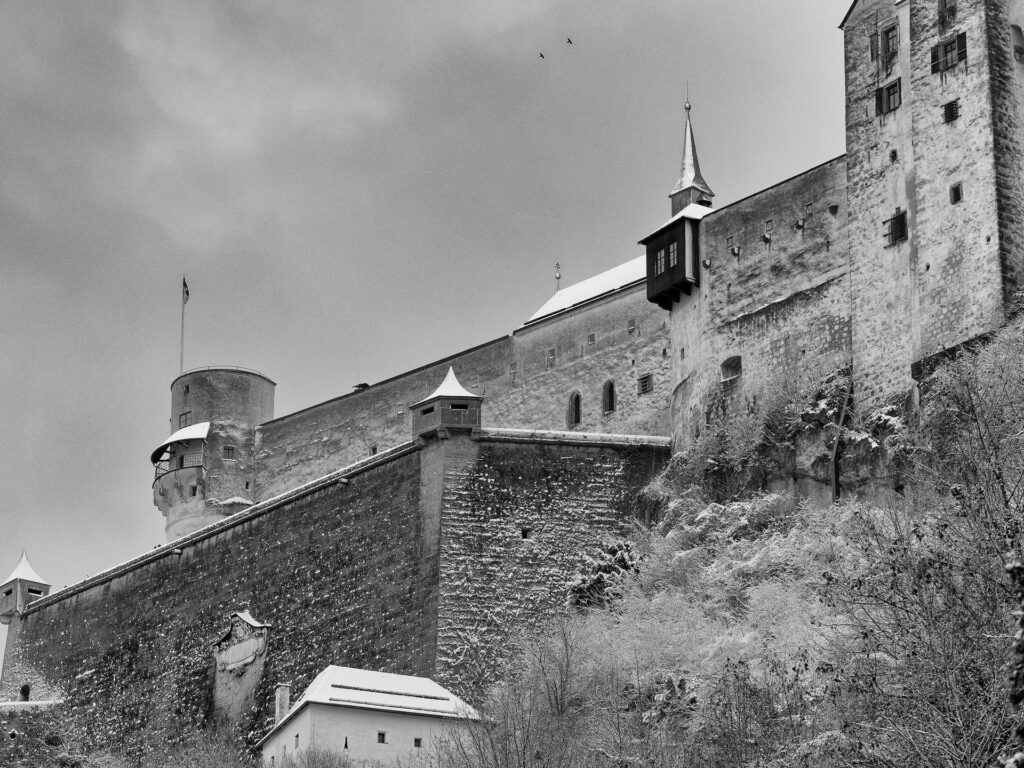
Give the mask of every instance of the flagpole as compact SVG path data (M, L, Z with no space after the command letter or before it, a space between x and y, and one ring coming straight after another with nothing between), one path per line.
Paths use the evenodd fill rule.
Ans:
M181 313L181 329L180 352L180 368L179 373L183 373L184 369L183 363L184 355L184 336L185 314L185 304L187 300L186 298L185 287L187 285L185 276L183 273Z

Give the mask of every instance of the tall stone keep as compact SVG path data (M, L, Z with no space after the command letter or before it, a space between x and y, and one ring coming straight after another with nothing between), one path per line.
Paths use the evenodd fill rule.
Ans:
M274 382L256 371L225 367L197 369L180 374L171 384L171 435L156 447L151 456L155 471L153 490L154 503L167 519L165 529L168 542L181 537L252 504L256 478L255 432L258 425L273 418Z

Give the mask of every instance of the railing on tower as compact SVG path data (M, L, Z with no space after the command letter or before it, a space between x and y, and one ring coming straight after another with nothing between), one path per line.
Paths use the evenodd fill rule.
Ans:
M182 469L198 467L206 470L205 457L205 450L201 450L175 454L164 459L154 463L155 471L154 483L158 480L165 474Z

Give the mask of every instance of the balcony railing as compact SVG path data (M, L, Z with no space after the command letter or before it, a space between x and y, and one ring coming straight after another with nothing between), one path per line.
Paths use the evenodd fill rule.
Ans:
M164 475L178 470L197 467L205 469L205 454L203 450L173 455L165 459L155 463L155 474L154 483Z

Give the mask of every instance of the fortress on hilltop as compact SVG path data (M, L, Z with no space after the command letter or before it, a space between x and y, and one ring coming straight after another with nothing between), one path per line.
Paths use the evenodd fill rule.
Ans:
M167 545L53 594L25 559L0 589L0 621L9 625L0 699L58 699L87 708L95 738L140 755L149 739L219 718L241 727L254 744L272 721L274 683L287 680L300 690L327 664L429 676L471 701L495 675L511 634L563 610L569 583L592 553L659 511L640 491L675 452L690 446L709 419L709 407L740 408L759 397L767 383L838 375L861 414L893 404L914 408L918 381L940 357L1003 326L1016 299L1024 256L1024 0L856 0L844 19L847 153L719 209L700 167L687 103L682 163L667 222L642 238L643 255L557 293L520 327L498 339L292 414L274 417L274 382L253 370L214 367L187 371L171 382L171 435L153 448L153 501L166 517ZM772 488L827 499L858 485L839 476L835 447L800 452L771 479Z

